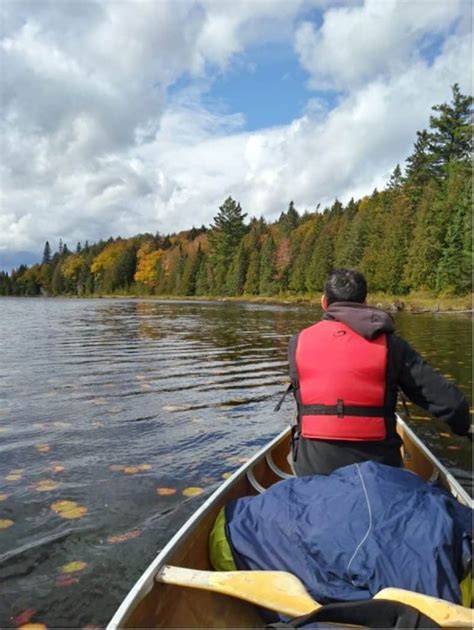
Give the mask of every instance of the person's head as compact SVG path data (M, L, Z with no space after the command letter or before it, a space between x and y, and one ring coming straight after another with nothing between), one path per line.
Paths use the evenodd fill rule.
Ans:
M334 302L350 302L365 303L367 292L367 284L364 275L356 270L341 268L332 271L325 283L323 296L321 302L324 309Z

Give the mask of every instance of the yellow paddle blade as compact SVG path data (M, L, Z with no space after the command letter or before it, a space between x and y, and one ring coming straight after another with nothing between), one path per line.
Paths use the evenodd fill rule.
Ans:
M203 571L166 565L157 575L156 580L164 583L208 590L236 597L271 610L293 617L304 615L317 609L321 606L308 594L300 580L288 572L272 571L237 571L221 572Z
M443 600L430 596L402 589L389 587L381 590L374 597L374 599L385 599L402 603L412 606L438 623L441 627L474 628L474 610Z

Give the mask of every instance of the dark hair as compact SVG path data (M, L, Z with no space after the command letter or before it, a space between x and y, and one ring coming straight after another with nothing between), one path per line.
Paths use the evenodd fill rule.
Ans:
M328 305L338 301L364 303L367 293L367 284L364 275L356 270L341 268L332 271L325 284L324 291Z

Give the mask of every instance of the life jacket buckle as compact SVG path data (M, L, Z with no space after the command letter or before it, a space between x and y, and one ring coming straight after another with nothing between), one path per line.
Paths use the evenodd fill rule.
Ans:
M337 412L337 417L339 418L343 418L344 416L344 402L342 399L338 399L337 402L336 408Z

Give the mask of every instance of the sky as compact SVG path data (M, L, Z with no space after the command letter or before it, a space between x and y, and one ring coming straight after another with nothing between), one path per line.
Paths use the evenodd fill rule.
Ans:
M472 94L472 0L127 0L3 0L0 6L0 270L40 261L46 239L56 252L60 238L73 250L77 243L147 232L164 234L209 224L228 195L237 200L248 215L275 220L292 200L300 212L332 205L336 197L344 203L384 187L397 163L402 166L413 147L417 131L428 127L432 105L450 101L452 84L458 82L464 94Z

